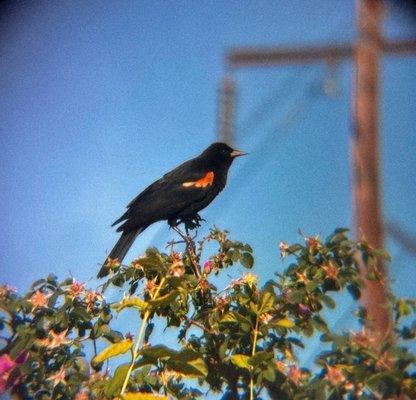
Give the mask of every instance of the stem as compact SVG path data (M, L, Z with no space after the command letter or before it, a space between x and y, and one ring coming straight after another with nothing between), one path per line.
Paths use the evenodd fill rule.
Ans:
M201 323L199 323L199 322L187 317L185 317L188 323L190 324L198 327L207 333L211 334L212 335L216 333L207 328Z
M189 235L185 234L176 226L172 226L172 229L179 234L186 244L186 250L188 250L190 255L192 265L195 274L198 279L201 277L201 272L199 268L198 262L196 260L197 257L193 241L192 240L189 236Z
M259 316L257 314L256 319L255 328L253 338L252 357L254 356L256 352L256 348L258 333ZM250 400L253 400L254 398L254 388L253 371L253 367L251 371L250 384Z
M120 393L121 395L124 394L132 372L134 367L135 362L138 356L139 351L142 340L147 322L151 313L151 310L146 310L142 321L136 342L134 348L132 355L132 359L127 373ZM152 300L156 299L166 279L167 278L163 277L154 295L151 296Z

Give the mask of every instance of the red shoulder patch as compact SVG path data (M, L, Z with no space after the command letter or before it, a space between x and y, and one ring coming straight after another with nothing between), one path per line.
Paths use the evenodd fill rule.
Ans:
M182 186L187 187L194 187L201 188L212 185L214 180L214 172L210 171L204 176L204 177L196 181L190 182L184 182L182 185Z

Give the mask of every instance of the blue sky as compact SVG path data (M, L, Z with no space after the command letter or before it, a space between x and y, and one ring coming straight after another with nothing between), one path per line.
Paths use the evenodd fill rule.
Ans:
M118 237L110 224L123 212L125 205L147 185L184 160L197 154L216 138L219 81L223 73L223 52L234 46L319 44L355 40L355 1L212 1L194 2L130 1L116 2L108 1L10 2L2 6L0 17L0 139L2 151L0 174L0 215L2 226L0 245L0 280L24 290L33 280L52 272L62 277L71 273L80 281L94 280L98 267ZM238 90L236 146L249 152L249 156L236 161L231 170L228 187L202 215L208 221L202 233L213 225L230 230L233 237L253 244L256 256L255 272L265 281L277 270L283 268L278 256L278 242L299 240L298 228L309 234L328 235L335 227L352 225L350 158L352 62L342 62L335 74L337 96L327 96L321 89L329 73L324 64L234 71ZM385 57L382 64L381 135L384 215L416 234L415 175L416 57ZM389 239L386 243L394 258L390 271L399 294L409 295L416 292L416 281L407 277L413 273L415 261ZM412 14L389 2L384 27L387 37L416 37L416 27ZM172 235L164 222L151 227L137 239L128 257L138 256L150 244L162 246Z

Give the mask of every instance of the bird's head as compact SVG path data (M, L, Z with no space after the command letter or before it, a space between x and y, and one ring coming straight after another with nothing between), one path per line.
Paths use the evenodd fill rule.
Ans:
M247 154L245 152L233 149L228 145L221 142L217 142L210 145L202 154L203 156L207 157L216 164L221 165L229 166L236 157L242 156Z

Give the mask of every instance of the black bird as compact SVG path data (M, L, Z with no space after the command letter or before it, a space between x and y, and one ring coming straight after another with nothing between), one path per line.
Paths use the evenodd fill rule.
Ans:
M180 223L199 225L200 218L198 213L213 201L216 196L222 191L226 184L228 171L235 157L244 155L247 153L233 149L225 143L213 143L197 157L183 163L149 186L129 203L126 212L114 222L112 226L122 223L116 230L123 233L111 251L98 274L98 278L106 276L110 268L106 265L109 260L117 260L121 263L137 236L150 225L158 221L167 220L170 226L175 226Z

